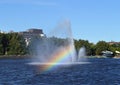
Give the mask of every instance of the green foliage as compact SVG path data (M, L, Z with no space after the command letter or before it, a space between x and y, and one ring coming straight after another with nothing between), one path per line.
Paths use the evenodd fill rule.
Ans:
M7 34L0 34L0 53L1 55L6 54L7 48L9 43Z
M102 50L103 51L107 51L105 50L112 51L115 55L115 51L120 51L120 44L116 44L108 45L110 44L104 41L100 41L96 43L98 44L89 43L89 41L85 40L74 40L76 50L79 51L79 50L83 45L86 49L87 55L90 55L88 56L93 55L101 55Z
M11 35L10 33L9 46L8 55L22 55L26 53L26 47L25 40L21 37L23 36L21 36L16 33L12 33Z
M115 55L115 51L120 51L120 44L113 44L109 46L109 50L113 52L114 52Z
M30 43L28 47L26 45L24 38L17 33L8 33L6 34L0 33L0 55L23 55L27 53L35 52L35 48L40 44L42 45L39 45L44 47L47 42L48 45L48 42L50 42L49 44L51 44L59 47L60 46L65 46L69 44L69 39L64 39L53 37L49 38L45 37L41 38L43 37L37 36L32 38ZM105 41L101 41L97 42L97 44L90 43L88 40L83 40L79 39L81 40L74 40L74 44L77 51L78 52L80 48L84 46L86 49L86 54L89 55L101 55L101 52L106 50L111 51L115 53L115 51L120 51L120 45L119 43L110 45L106 42ZM33 48L30 47L35 47ZM29 51L28 49L29 47Z
M107 42L103 41L99 41L96 45L95 47L96 49L96 55L101 55L101 52L107 50L109 50L109 44Z
M26 53L26 46L24 38L17 33L12 33L2 34L1 32L0 37L0 55L22 55Z
M84 46L86 49L86 54L88 55L92 55L93 53L91 49L94 49L92 48L91 48L93 44L91 42L90 44L88 40L83 40L79 39L81 40L76 41L78 40L74 40L75 46L75 47L77 51L78 52L80 48Z
M95 45L96 44L90 43L90 44L90 55L96 55L95 50L96 52Z

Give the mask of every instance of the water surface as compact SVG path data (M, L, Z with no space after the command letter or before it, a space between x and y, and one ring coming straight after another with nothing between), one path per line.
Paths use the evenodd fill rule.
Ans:
M0 85L120 85L120 59L103 58L99 59L95 58L91 58L87 60L91 63L83 64L76 64L72 66L68 67L65 67L58 69L47 72L42 72L40 73L36 72L36 68L35 66L26 64L27 62L28 64L30 60L28 59L1 59L0 62Z

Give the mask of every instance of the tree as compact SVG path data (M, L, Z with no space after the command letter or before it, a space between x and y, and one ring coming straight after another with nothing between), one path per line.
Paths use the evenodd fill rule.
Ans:
M9 45L8 35L6 34L1 33L0 36L0 54L5 55L7 51L8 43Z
M101 52L107 50L109 50L109 44L107 42L103 41L99 41L96 45L95 50L96 48L96 53L95 51L96 55L101 55Z
M26 44L24 38L17 33L10 33L9 36L9 40L8 53L7 51L8 55L21 55L25 54L27 50L26 49Z
M120 53L120 44L119 43L117 44L113 44L109 46L109 50L113 52L115 53L113 54L116 54L115 51L119 51Z
M96 51L95 47L95 44L91 43L90 44L90 53L91 55L95 55L95 49Z
M91 55L91 42L90 44L88 40L83 40L79 39L81 40L76 41L78 40L74 40L75 43L75 47L77 51L78 52L80 48L84 46L86 49L86 53L87 55Z

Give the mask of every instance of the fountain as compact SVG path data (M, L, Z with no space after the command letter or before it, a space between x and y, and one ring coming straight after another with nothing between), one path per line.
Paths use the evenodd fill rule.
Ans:
M78 60L79 62L84 61L85 63L86 59L86 48L84 46L80 48L78 54Z
M47 37L41 38L34 38L33 41L34 41L31 45L32 48L31 49L32 52L31 52L34 58L33 62L29 64L36 65L46 65L42 68L45 70L55 67L57 65L66 65L79 64L83 64L88 62L83 62L81 61L81 57L85 56L85 47L82 47L79 52L77 56L77 54L74 46L74 42L72 34L71 28L70 24L71 25L69 21L65 21L62 23L58 24L58 26L51 32L50 33Z

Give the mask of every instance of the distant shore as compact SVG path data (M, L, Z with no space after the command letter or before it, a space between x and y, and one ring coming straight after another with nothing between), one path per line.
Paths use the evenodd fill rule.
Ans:
M113 58L120 58L120 55L116 56Z
M29 55L0 55L0 59L24 59L31 58L31 56Z
M0 59L26 59L33 58L31 55L0 55ZM108 58L110 57L100 56L86 56L86 58ZM120 58L120 54L119 56L111 57L112 58Z

